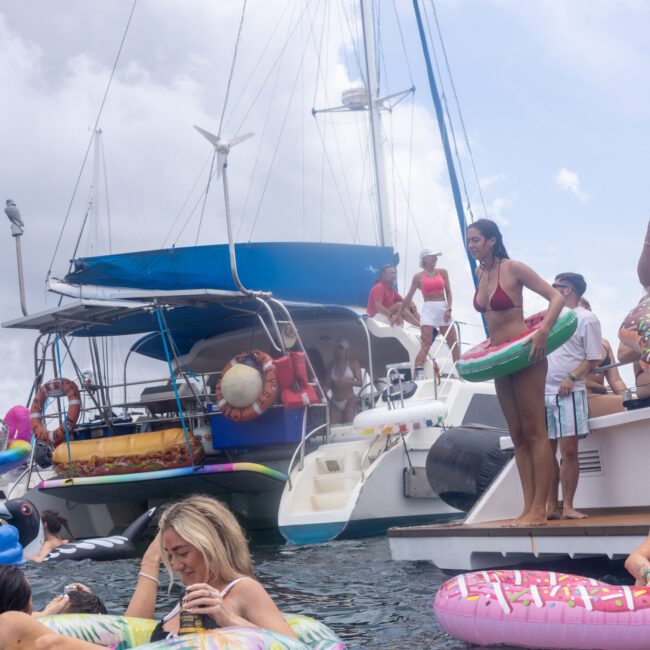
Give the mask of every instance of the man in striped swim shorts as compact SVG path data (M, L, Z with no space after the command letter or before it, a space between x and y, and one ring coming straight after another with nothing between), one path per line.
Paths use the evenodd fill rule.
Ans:
M589 433L588 418L588 403L584 377L592 369L597 367L602 357L602 340L600 323L594 314L577 304L587 287L583 275L575 273L562 273L557 276L552 286L564 297L566 306L574 310L578 318L578 325L575 333L567 342L548 356L548 368L545 390L546 421L549 438L554 452L555 464L547 506L547 519L569 518L579 519L587 516L574 508L573 501L577 487L579 474L578 441ZM560 483L562 487L563 511L559 512L558 491ZM561 465L557 464L557 451L559 445Z

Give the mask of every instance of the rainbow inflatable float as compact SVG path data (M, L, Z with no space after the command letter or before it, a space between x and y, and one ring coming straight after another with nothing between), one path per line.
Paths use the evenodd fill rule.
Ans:
M568 574L540 571L494 570L462 574L447 581L436 594L434 609L439 623L450 636L478 645L494 645L503 644L540 649L647 650L650 646L650 591L647 587L614 586L592 579Z
M298 615L284 615L286 619L298 638L292 639L283 635L259 628L241 627L222 628L202 634L189 635L152 643L147 643L157 623L153 620L115 616L73 614L42 617L38 620L56 633L77 638L117 650L126 650L132 648L139 648L149 650L159 649L210 650L345 650L345 646L331 629L314 619Z
M473 347L462 355L457 365L460 374L463 379L474 382L490 380L517 372L529 366L530 340L542 323L546 312L540 312L524 320L529 330L517 337L499 345L492 345L489 339ZM547 354L558 348L572 336L577 328L577 315L570 309L564 308L549 333L547 340Z
M0 452L0 474L11 470L27 462L32 450L31 445L23 440L12 440L8 445L6 449Z

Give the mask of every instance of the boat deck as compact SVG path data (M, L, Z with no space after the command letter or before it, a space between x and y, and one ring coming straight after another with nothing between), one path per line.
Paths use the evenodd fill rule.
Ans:
M619 559L626 557L646 536L650 529L650 508L584 509L589 518L553 520L542 526L514 527L510 519L467 524L461 523L394 528L387 531L394 560L429 560L446 570L470 570L550 560L559 557L577 558L598 556Z

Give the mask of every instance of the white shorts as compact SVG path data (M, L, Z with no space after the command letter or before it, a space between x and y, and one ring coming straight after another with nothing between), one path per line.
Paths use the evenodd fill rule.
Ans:
M445 320L445 312L448 308L448 305L446 301L425 301L422 306L420 314L420 325L435 327L446 326L450 324L450 320Z
M552 440L573 436L584 437L589 433L588 417L588 402L586 390L577 390L566 396L552 395L545 395L545 406L548 437Z

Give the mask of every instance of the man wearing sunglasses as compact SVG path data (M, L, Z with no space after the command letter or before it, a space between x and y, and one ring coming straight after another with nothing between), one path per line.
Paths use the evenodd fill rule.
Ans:
M589 433L588 420L588 403L584 378L590 370L597 367L602 358L602 339L600 322L594 314L577 304L587 288L583 275L568 272L557 275L552 286L563 296L566 306L574 310L578 318L578 325L575 333L567 342L548 356L548 368L545 391L545 402L547 427L555 459L554 475L551 485L547 507L547 515L549 519L565 518L570 519L581 519L587 516L574 508L573 501L577 486L579 473L578 452L578 440ZM563 510L560 516L558 502L558 485L562 485ZM561 465L557 464L557 449L559 445Z

